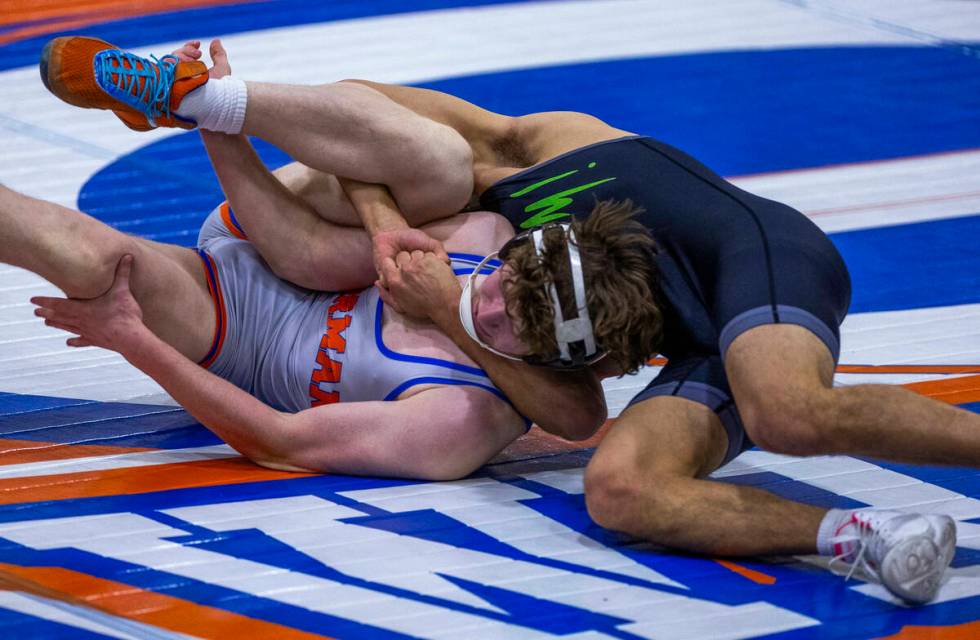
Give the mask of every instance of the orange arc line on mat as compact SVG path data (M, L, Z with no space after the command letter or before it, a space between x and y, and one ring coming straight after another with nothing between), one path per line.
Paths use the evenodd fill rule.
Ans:
M974 640L980 637L980 621L974 621L958 625L944 626L904 626L902 630L890 636L877 638L876 640Z
M198 461L96 471L0 480L0 504L9 504L106 496L130 495L177 489L290 479L308 477L315 474L276 471L263 468L243 458Z
M95 609L115 616L188 635L205 638L243 638L265 640L307 640L320 639L324 636L301 631L278 624L252 618L221 609L199 604L164 594L143 590L133 586L58 567L25 567L0 562L0 589L26 592L75 605Z
M901 374L980 374L980 365L848 365L842 364L837 367L836 372L842 373Z
M776 583L776 578L762 572L748 568L736 563L727 560L715 559L718 564L758 584L771 585Z
M151 448L125 447L102 445L84 445L13 439L0 438L0 466L6 465L69 459L75 458L108 456L153 451L158 450Z
M0 24L11 29L0 37L0 46L34 36L59 32L105 22L139 16L194 8L246 2L259 0L131 0L125 3L114 0L82 0L78 2L67 0L39 3L34 0L6 0L3 13L0 17Z
M954 365L932 364L882 365L870 365L842 364L837 366L836 372L841 373L901 374L980 374L980 364ZM654 357L646 363L651 366L662 366L667 364L667 359L662 357Z

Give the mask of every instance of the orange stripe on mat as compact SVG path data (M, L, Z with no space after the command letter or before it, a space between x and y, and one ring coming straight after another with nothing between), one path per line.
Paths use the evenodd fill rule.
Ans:
M906 626L899 632L890 636L877 638L876 640L975 640L980 637L980 621L974 621L958 625L948 626Z
M767 574L760 572L730 561L725 560L715 559L718 564L758 584L772 585L776 583L776 578Z
M980 375L914 383L902 385L911 390L931 398L950 404L961 404L975 402L980 402Z
M242 458L156 465L140 467L0 480L0 504L9 504L113 495L128 495L176 489L307 477L313 474L274 471L260 467ZM513 443L492 460L492 464L571 452L596 447L615 421L606 422L592 438L579 442L568 442L534 427L526 436ZM948 403L957 404L980 401L980 375L904 385L912 390ZM49 450L65 457L75 457L75 451L80 455L109 455L139 451L127 448L75 446L68 445L61 449L56 446ZM45 453L49 449L38 449L39 459L53 459ZM0 461L12 462L13 458L8 459L0 448ZM24 453L25 461L34 454Z
M0 46L5 44L29 37L73 29L99 23L139 16L209 6L248 2L248 0L61 0L42 2L35 0L5 0L0 18L0 26L7 26L9 31L0 35Z
M1 438L0 443L0 466L7 465L87 457L105 456L156 451L152 448L122 447L97 445L81 445Z
M853 365L839 365L836 370L839 373L908 374L980 374L980 365Z
M237 638L279 640L311 640L325 637L200 604L67 569L54 567L29 567L0 563L0 589L20 591L84 607L92 608L112 615L180 633L201 638Z
M263 468L243 458L199 461L97 471L0 480L0 504L10 504L116 495L129 495L179 489L309 477L313 474L276 471Z

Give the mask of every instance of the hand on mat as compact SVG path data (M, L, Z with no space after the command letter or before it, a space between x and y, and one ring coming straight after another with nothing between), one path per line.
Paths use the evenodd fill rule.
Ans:
M210 42L209 52L214 66L209 71L209 77L215 79L223 77L231 74L231 69L226 52L219 38ZM202 55L200 48L201 41L195 40L187 42L180 48L171 53L182 61L192 61L200 59Z
M419 229L405 228L379 232L373 237L373 260L383 288L387 286L383 265L388 261L395 262L400 254L404 253L407 255L417 251L433 254L435 258L447 264L449 263L449 258L441 242L433 238Z
M408 315L425 318L434 318L436 314L455 310L461 293L461 288L451 266L437 255L420 251L400 252L394 259L386 258L382 264L382 277L387 286L377 283L383 300L398 310Z
M142 322L142 310L130 291L129 282L133 259L132 255L124 255L117 266L113 285L107 292L96 298L86 300L42 297L31 298L31 303L38 306L34 314L45 319L46 324L78 335L66 341L72 347L97 346L123 353L137 342L141 333L148 330Z

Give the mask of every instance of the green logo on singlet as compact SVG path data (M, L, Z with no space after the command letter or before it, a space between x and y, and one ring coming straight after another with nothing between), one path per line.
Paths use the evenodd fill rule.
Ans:
M571 216L568 212L560 211L573 202L572 195L616 179L614 176L574 187L549 195L526 206L523 211L530 216L519 225L521 229L533 228L554 220ZM580 170L573 170L545 179L530 185L510 195L511 198L518 198L549 184L576 174ZM598 163L592 162L587 165L590 169L596 167Z

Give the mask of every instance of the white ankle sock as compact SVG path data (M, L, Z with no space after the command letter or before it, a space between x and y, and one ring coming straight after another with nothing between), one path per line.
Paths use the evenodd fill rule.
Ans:
M211 79L203 85L187 94L182 100L176 112L179 116L197 121L198 128L230 134L237 134L241 132L244 121L247 102L247 90L245 81L229 76L217 79Z
M817 537L817 547L819 555L831 556L844 555L844 560L848 560L858 545L857 539L834 542L838 536L848 533L848 528L854 526L851 522L853 510L830 509L819 526Z

